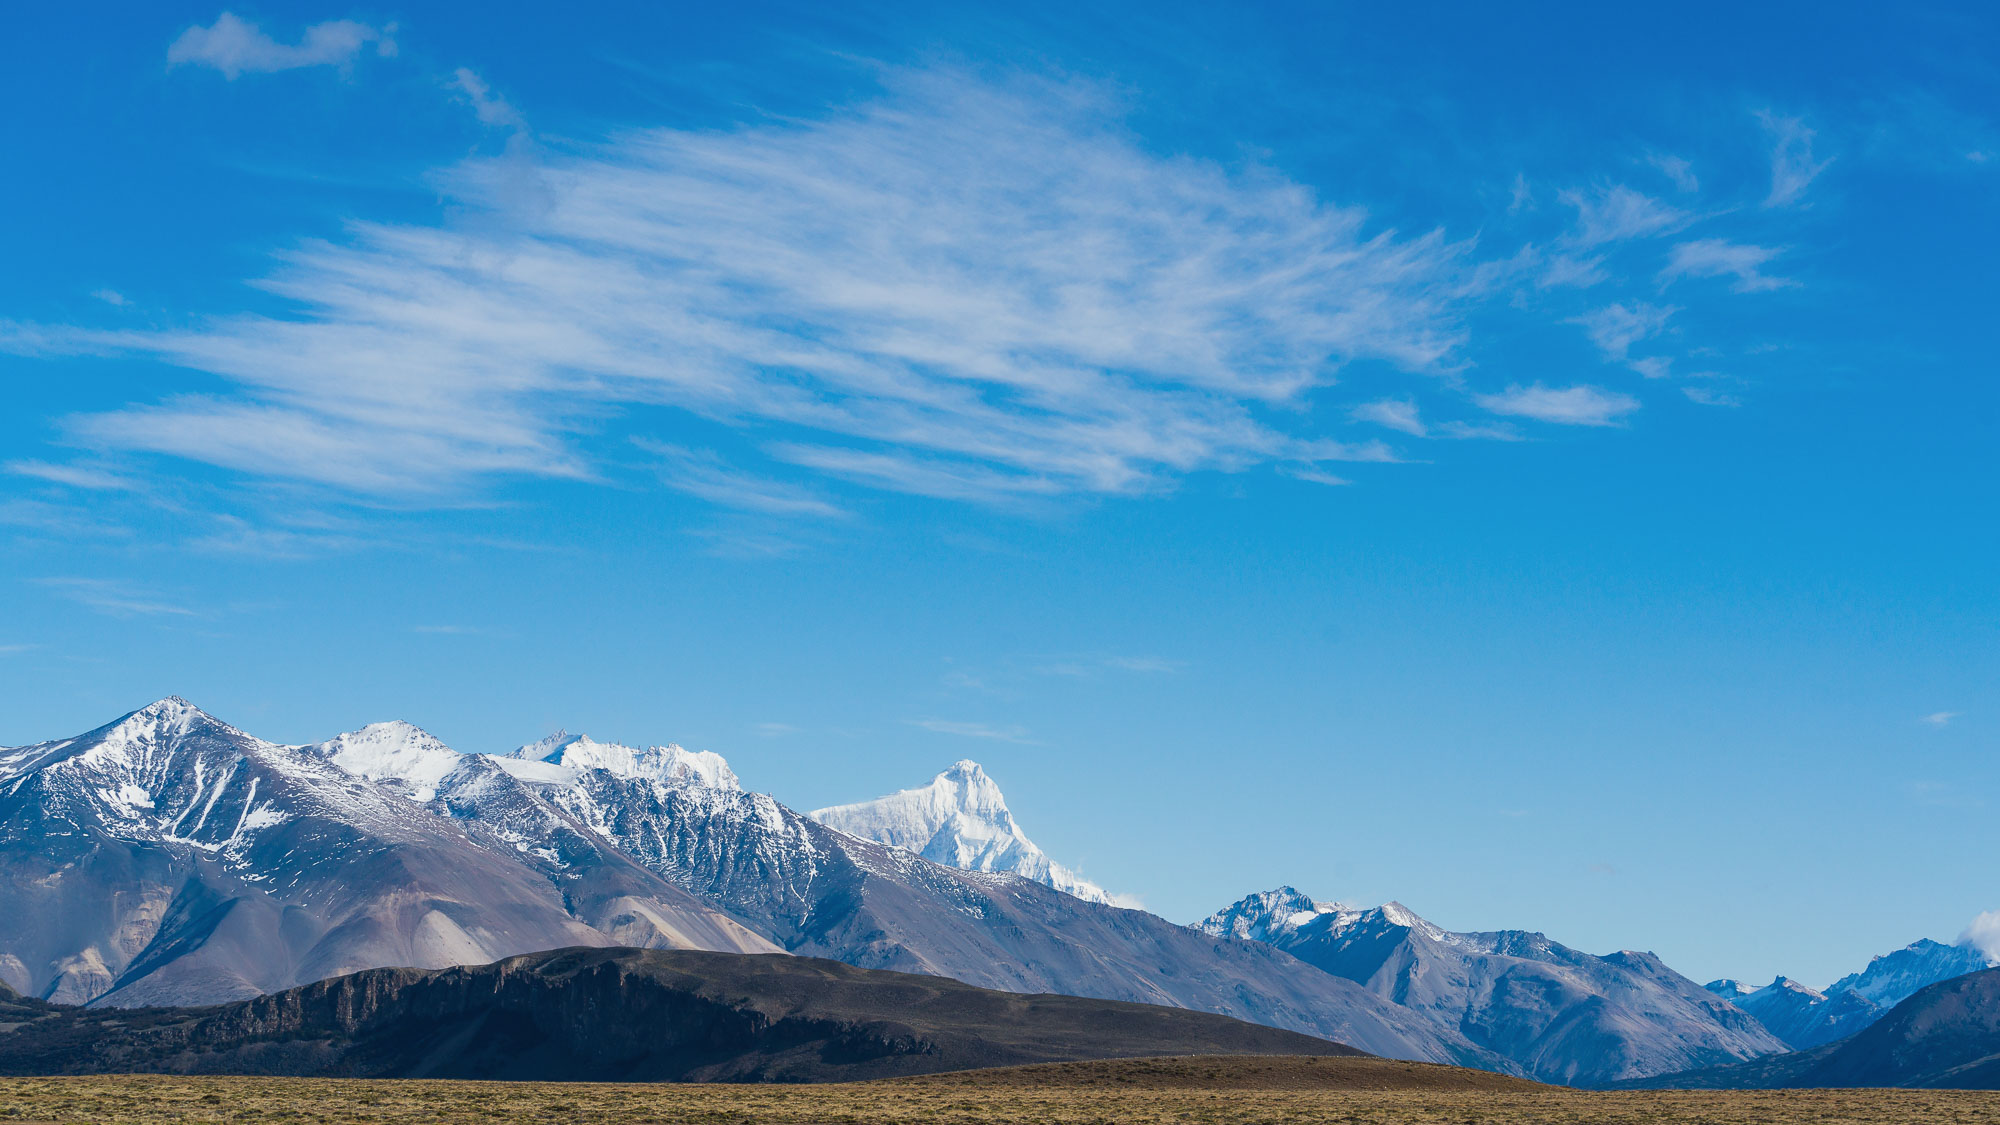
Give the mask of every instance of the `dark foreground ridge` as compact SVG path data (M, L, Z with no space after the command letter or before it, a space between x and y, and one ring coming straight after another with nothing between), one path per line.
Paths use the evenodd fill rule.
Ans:
M817 1082L859 1080L1041 1062L1190 1054L1358 1056L1362 1053L1326 1040L1183 1009L1053 995L1027 995L982 989L944 978L862 969L838 962L792 956L581 947L516 957L473 968L371 970L211 1008L92 1009L64 1007L7 995L0 1008L0 1075L143 1073L599 1081Z
M1898 1087L1979 1090L2000 1089L2000 969L1989 969L1928 986L1897 1005L1879 1021L1851 1037L1815 1049L1737 1064L1620 1083L1617 1088L1755 1089Z

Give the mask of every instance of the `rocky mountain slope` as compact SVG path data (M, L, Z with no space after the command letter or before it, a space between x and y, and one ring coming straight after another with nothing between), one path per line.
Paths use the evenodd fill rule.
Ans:
M1529 932L1457 933L1443 930L1393 902L1370 910L1316 901L1289 887L1246 897L1200 924L1205 932L1271 944L1332 975L1358 983L1384 999L1417 1012L1512 1061L1528 1076L1555 1083L1588 1084L1750 1058L1785 1050L1785 1045L1746 1014L1669 969L1650 953L1623 952L1593 957Z
M809 814L812 818L851 835L913 851L937 863L966 870L1014 873L1088 901L1112 904L1112 895L1052 860L1024 834L1007 807L1001 791L977 762L961 760L920 788L905 790L871 801L820 809Z
M1625 1085L1659 1088L1754 1089L1848 1087L1915 1087L1961 1089L2000 1089L2000 969L1987 969L1932 984L1904 999L1866 1029L1845 1039L1810 1050L1747 1062L1632 1082Z
M1025 1063L1156 1055L1221 1054L1357 1055L1348 1047L1297 1034L1189 1010L1055 996L1030 996L979 989L946 979L866 970L819 959L620 949L568 949L447 970L375 969L216 1008L106 1011L0 999L0 1074L209 1073L582 1081L799 1081L856 1080Z

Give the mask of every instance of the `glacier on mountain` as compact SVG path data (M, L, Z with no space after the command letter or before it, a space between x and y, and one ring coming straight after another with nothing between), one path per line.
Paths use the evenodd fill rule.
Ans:
M1086 901L1121 906L1112 894L1051 859L1024 834L1008 809L1000 789L977 762L961 759L922 787L904 790L870 801L819 809L808 814L815 820L850 835L914 852L931 861L969 871L1017 874Z

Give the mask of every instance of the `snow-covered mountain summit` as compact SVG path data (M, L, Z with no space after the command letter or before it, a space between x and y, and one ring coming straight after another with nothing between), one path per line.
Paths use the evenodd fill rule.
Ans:
M1885 1009L1892 1007L1928 985L1992 967L1995 963L1984 952L1967 943L1947 944L1924 938L1892 953L1874 957L1864 969L1840 979L1827 989L1828 993L1850 991Z
M390 721L371 724L304 749L349 772L372 781L387 782L413 799L424 803L434 798L443 779L463 764L464 756L424 730L404 721Z
M1252 894L1194 925L1195 929L1208 934L1278 944L1312 934L1337 935L1356 926L1412 930L1433 941L1465 945L1479 935L1451 934L1394 901L1370 909L1346 903L1315 900L1288 885L1274 890Z
M617 743L600 743L584 735L559 730L545 739L523 746L505 757L516 760L548 763L574 770L602 769L623 777L643 778L670 784L697 784L710 788L741 791L740 781L721 756L711 751L690 751L676 744L636 748Z
M912 851L932 861L966 870L1017 874L1086 901L1115 905L1112 895L1051 859L1024 834L1008 809L1000 789L977 762L961 759L922 787L904 790L867 802L823 808L808 814L815 820L853 836Z
M1292 933L1324 916L1354 912L1343 903L1317 901L1290 886L1282 886L1273 890L1252 894L1196 924L1194 928L1214 936L1224 936L1247 940L1269 942Z

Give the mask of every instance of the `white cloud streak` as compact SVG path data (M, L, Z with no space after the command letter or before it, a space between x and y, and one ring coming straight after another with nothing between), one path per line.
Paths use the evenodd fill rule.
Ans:
M1729 276L1736 278L1731 288L1740 293L1767 291L1797 285L1792 279L1768 276L1760 272L1763 266L1782 252L1777 249L1733 242L1722 238L1706 238L1679 243L1672 247L1667 264L1658 275L1663 285L1685 277L1701 278Z
M1692 215L1662 203L1622 183L1588 190L1565 190L1558 198L1577 211L1576 223L1569 238L1575 244L1586 247L1670 233L1693 221Z
M588 479L598 471L572 444L583 422L635 404L668 405L755 432L769 454L802 467L889 489L969 499L1146 491L1194 471L1395 458L1381 443L1346 445L1302 434L1299 406L1350 360L1376 359L1416 373L1451 369L1462 341L1466 249L1435 232L1402 238L1274 173L1151 154L1119 126L1117 107L1095 88L1025 78L998 87L951 74L903 75L887 97L824 120L709 132L651 130L543 161L523 194L518 160L473 160L444 178L463 229L355 224L345 239L299 247L265 286L299 305L295 317L234 316L185 332L68 334L67 348L137 351L230 380L236 394L178 399L76 419L75 434L104 447L155 452L370 494L421 497L497 472ZM22 351L50 345L49 333L18 328L0 343Z
M1514 385L1499 393L1475 396L1475 401L1493 413L1564 425L1611 426L1622 424L1623 417L1640 408L1640 402L1631 396L1589 385L1578 385L1565 388L1551 388L1538 382L1529 386Z
M1812 145L1816 134L1800 118L1779 116L1767 109L1756 114L1772 139L1771 166L1771 187L1763 206L1768 208L1788 206L1798 202L1814 179L1832 162L1832 157L1820 161L1814 158Z
M34 460L15 460L4 464L5 471L12 474L78 489L97 491L131 491L139 487L135 481L106 470L78 464L58 464Z
M169 66L198 65L213 68L232 81L246 73L267 73L318 66L350 67L366 47L372 46L379 57L393 57L397 52L393 25L381 28L348 20L325 21L308 27L297 44L279 43L255 24L224 11L211 26L190 26L168 47Z
M100 613L116 617L155 616L187 617L195 615L193 610L170 602L123 581L72 577L52 577L30 581Z
M957 736L1032 745L1036 744L1022 727L1013 726L1002 728L974 722L965 722L934 719L908 720L911 725L931 732Z
M1681 192L1694 192L1699 190L1699 181L1687 159L1673 154L1655 153L1649 156L1648 162L1668 178Z
M1576 318L1572 322L1582 327L1590 340L1608 360L1631 362L1631 348L1662 333L1670 318L1679 309L1636 302L1631 304L1614 304Z
M1952 711L1939 711L1920 717L1919 722L1938 727L1948 726L1954 719L1959 717L1960 713Z
M723 507L778 516L842 517L847 512L794 486L744 473L731 467L713 452L693 450L641 437L634 444L655 458L662 481L669 486Z
M497 128L526 129L526 120L509 101L495 93L484 79L471 69L460 67L454 73L450 86L463 95L483 124Z
M1386 399L1360 405L1352 409L1351 416L1357 420L1371 423L1418 437L1426 436L1429 430L1421 418L1419 408L1414 400L1404 399Z

